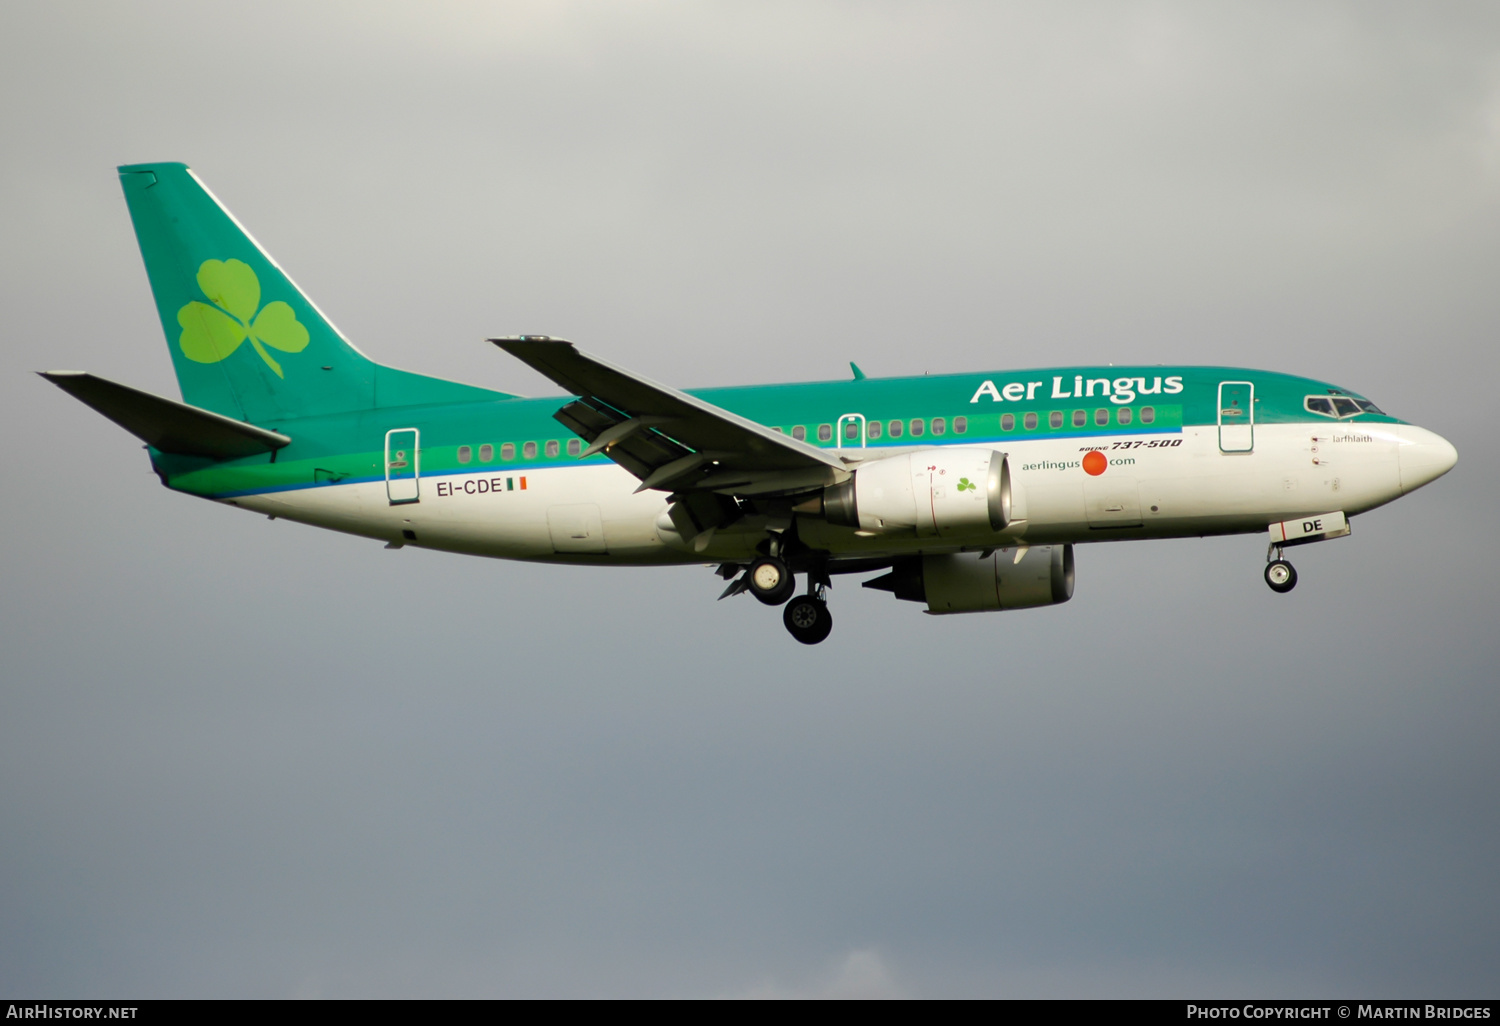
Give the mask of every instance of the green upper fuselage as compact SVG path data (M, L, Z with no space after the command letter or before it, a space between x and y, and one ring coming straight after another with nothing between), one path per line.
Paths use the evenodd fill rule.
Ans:
M1218 424L1221 382L1252 382L1255 425L1305 422L1328 424L1336 419L1309 411L1309 396L1364 398L1326 383L1290 375L1230 368L1157 366L1066 368L703 389L690 392L698 398L821 447L859 447L859 430L843 423L853 439L837 437L841 417L856 413L866 420L864 444L868 448L982 444L1003 449L1009 444L1050 439L1179 432L1185 426ZM579 465L579 457L569 454L568 440L578 440L552 417L567 397L517 398L495 393L489 399L369 409L258 424L290 436L293 442L275 453L222 462L151 451L153 462L170 488L214 498L384 479L383 446L387 430L412 427L421 431L421 476ZM1334 422L1404 423L1379 412L1360 412ZM598 454L583 462L608 463Z

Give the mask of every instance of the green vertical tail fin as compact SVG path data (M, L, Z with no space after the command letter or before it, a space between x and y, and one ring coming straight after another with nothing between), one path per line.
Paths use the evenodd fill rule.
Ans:
M372 362L347 341L183 163L124 165L118 171L185 402L234 418L262 424L301 417L382 407L512 398L506 394L397 370Z

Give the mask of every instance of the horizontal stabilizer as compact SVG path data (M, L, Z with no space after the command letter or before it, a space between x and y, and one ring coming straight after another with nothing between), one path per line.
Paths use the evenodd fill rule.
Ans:
M179 454L224 459L240 458L273 451L291 443L289 437L192 406L161 397L79 371L40 372L41 376L160 451Z

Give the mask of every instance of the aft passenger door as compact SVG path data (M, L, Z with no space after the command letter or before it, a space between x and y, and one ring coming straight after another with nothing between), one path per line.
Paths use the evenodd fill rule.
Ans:
M386 480L389 503L393 505L419 502L419 430L412 428L391 430L386 433L385 454Z
M1225 453L1246 453L1254 451L1254 385L1249 382L1224 381L1219 384L1218 399L1218 419L1219 449Z

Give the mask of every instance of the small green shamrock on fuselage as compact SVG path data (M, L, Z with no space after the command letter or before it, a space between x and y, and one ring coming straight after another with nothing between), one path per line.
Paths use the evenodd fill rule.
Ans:
M309 344L309 333L286 302L274 301L260 308L260 284L255 272L246 264L234 258L227 261L209 260L202 263L196 277L198 285L213 306L197 301L189 302L178 311L177 320L182 329L178 344L185 356L198 363L214 363L227 359L247 338L254 349L278 377L284 378L282 367L266 352L265 345L290 353L301 352Z
M970 481L967 477L963 477L957 484L957 491L962 492L968 490L977 490L977 485Z

